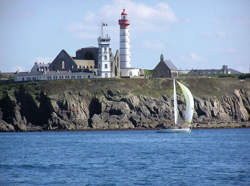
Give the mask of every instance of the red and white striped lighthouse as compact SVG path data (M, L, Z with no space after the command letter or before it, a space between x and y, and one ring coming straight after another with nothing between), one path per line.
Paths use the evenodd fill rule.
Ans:
M124 8L121 14L121 19L119 20L120 30L120 68L122 69L127 68L131 68L130 57L130 44L129 31L129 27L130 23L127 18L127 14Z

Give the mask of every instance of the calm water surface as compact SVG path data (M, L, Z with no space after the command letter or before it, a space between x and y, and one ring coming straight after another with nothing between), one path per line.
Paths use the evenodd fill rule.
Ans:
M24 186L35 185L115 185L220 185L250 185L250 129L221 129L211 130L193 130L191 134L161 134L154 131L108 131L86 132L66 132L0 133L0 185L6 186L11 185L20 185Z

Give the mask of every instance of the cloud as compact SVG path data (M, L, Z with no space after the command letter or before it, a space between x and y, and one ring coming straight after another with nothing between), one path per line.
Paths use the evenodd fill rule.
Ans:
M23 72L24 71L22 67L20 66L14 66L11 68L11 72Z
M197 55L197 54L193 52L188 56L190 57L192 61L198 62L202 62L207 60L206 59Z
M216 24L219 25L237 25L237 26L241 25L245 26L243 25L250 25L250 18L248 17L239 17L235 16L237 17L231 17L221 18L217 18L215 21Z
M166 50L166 48L165 44L157 40L147 40L143 42L143 47L148 49L160 51L158 50Z
M120 19L120 15L121 11L125 8L128 13L128 18L133 26L133 33L140 32L150 32L163 31L168 29L171 24L177 22L178 20L175 14L169 5L166 3L161 2L151 6L146 5L142 3L131 1L133 0L114 0L109 4L107 4L100 9L93 12L89 11L83 15L82 23L75 23L68 26L68 30L74 33L77 37L86 39L95 38L100 34L98 34L100 27L101 23L104 22L109 25L111 39L113 34L118 34L119 30L118 19Z
M220 53L234 54L237 53L237 49L235 48L217 48L216 51Z
M179 69L199 69L202 68L200 67L208 64L202 63L203 62L209 61L207 59L198 55L194 52L189 53L191 54L184 54L179 56L177 61L182 65L178 65L182 68Z
M230 32L220 31L217 31L213 32L206 32L202 34L204 38L209 39L225 38L230 37L232 34Z

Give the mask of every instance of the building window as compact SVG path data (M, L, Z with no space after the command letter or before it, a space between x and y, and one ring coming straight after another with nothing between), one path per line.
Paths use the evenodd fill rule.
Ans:
M63 71L65 69L64 62L64 61L61 62L62 68Z
M107 60L107 56L105 54L104 59Z
M105 73L105 78L108 78L108 73Z
M105 69L109 68L108 67L107 63L106 65L105 63Z

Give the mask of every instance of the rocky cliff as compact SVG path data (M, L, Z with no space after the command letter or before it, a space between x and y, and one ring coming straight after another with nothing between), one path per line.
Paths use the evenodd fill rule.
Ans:
M173 123L173 112L172 81L169 79L156 79L152 80L138 79L114 79L112 80L62 80L45 82L9 83L0 85L0 131L40 131L63 130L110 129L153 129L159 127L167 127ZM194 95L195 99L195 110L193 122L193 128L244 127L250 127L250 80L241 81L237 79L199 78L179 79L188 86ZM178 105L180 113L180 122L183 123L185 107L185 100L178 89Z

